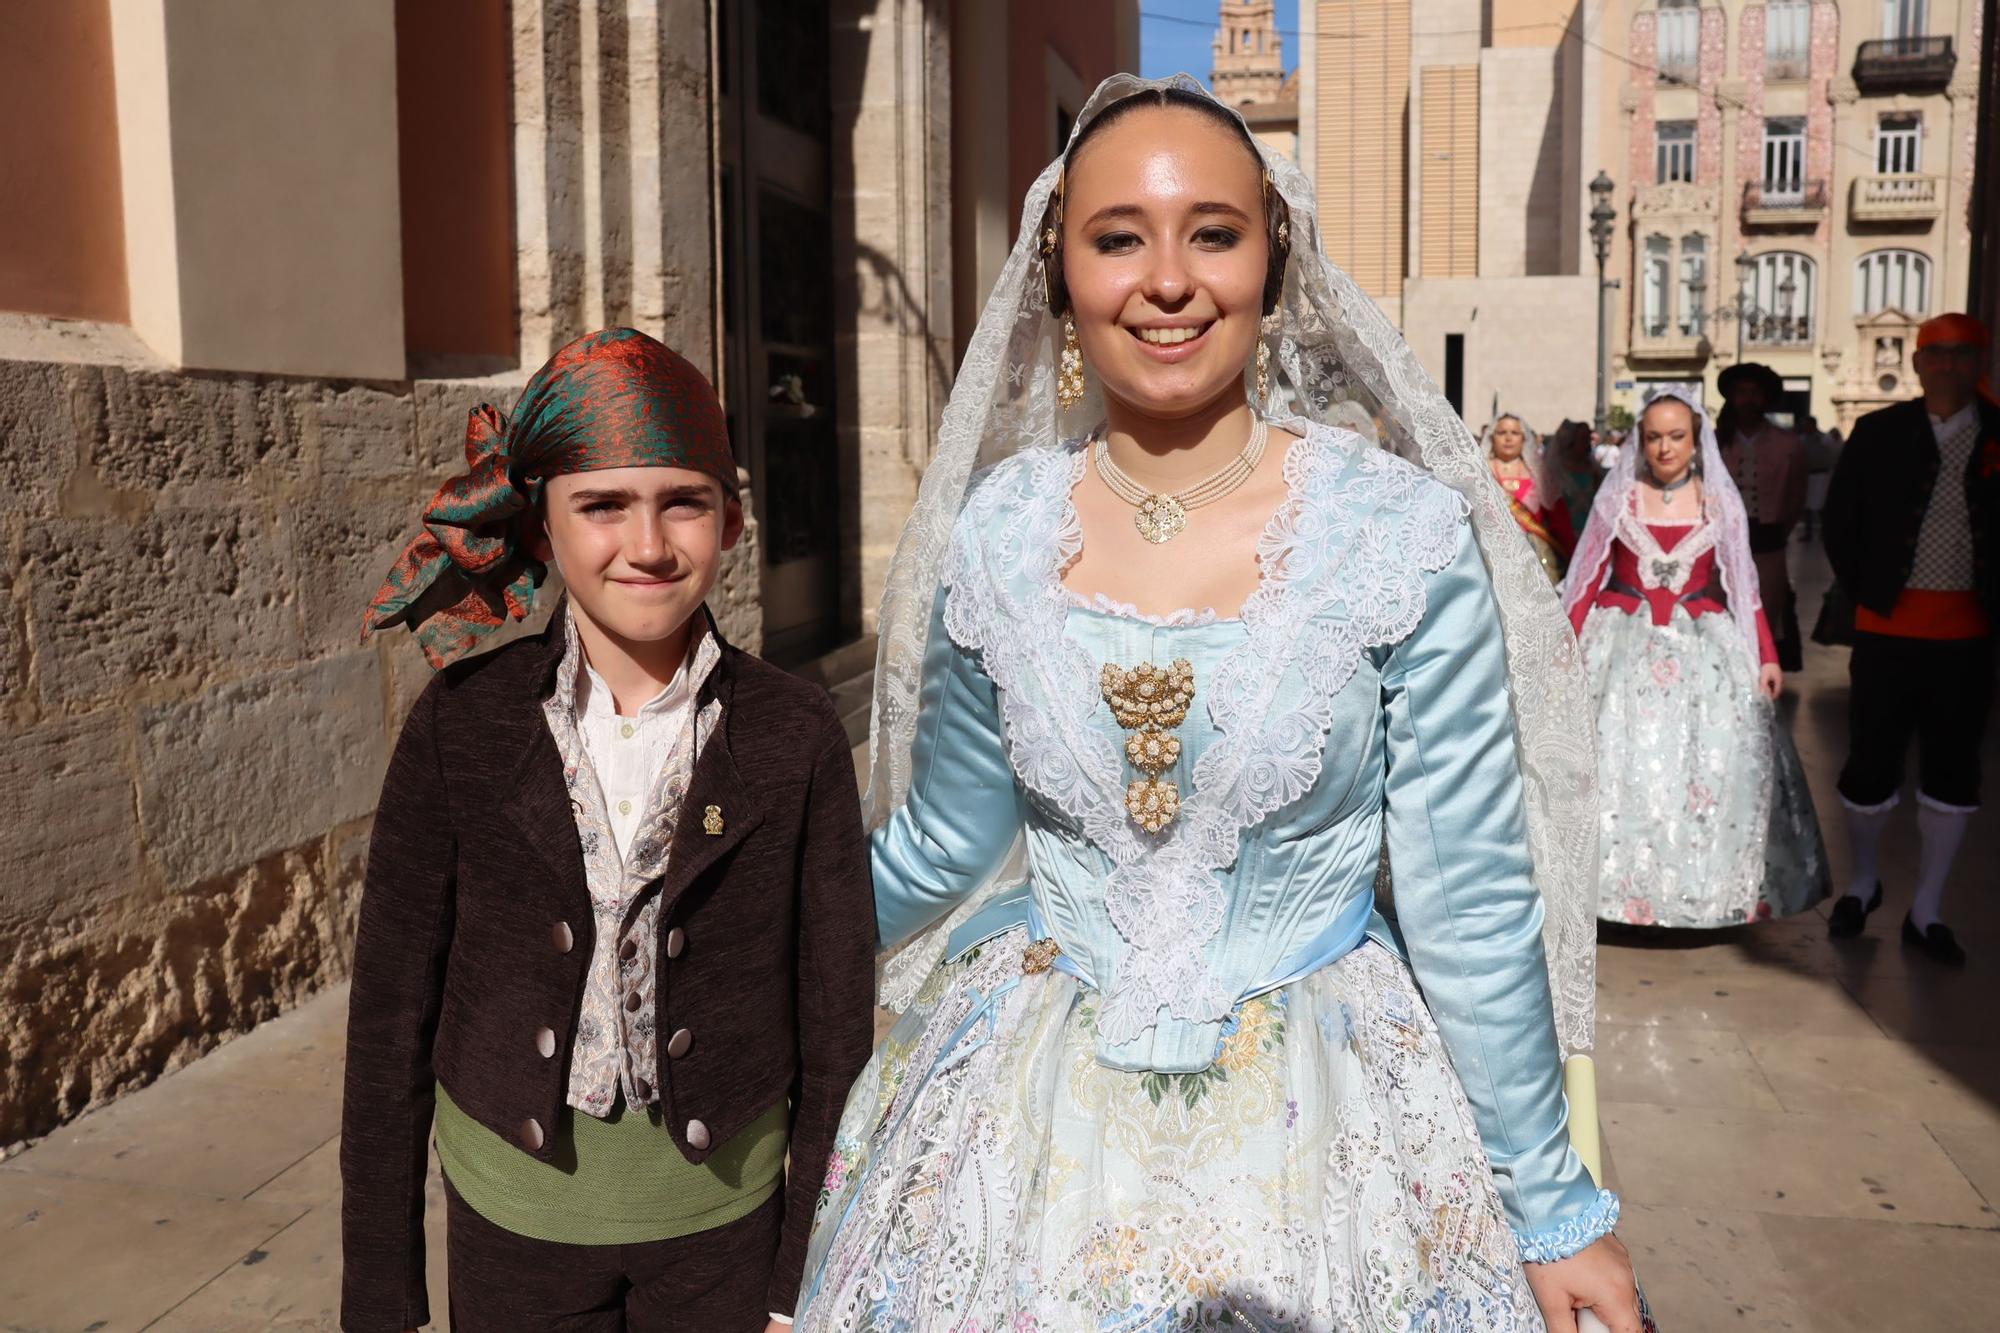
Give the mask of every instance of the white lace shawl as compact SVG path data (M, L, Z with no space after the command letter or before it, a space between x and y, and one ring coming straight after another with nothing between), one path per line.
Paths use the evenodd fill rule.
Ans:
M973 489L955 534L944 625L956 645L976 654L1000 690L1007 750L1019 781L1073 822L1114 863L1103 887L1108 914L1128 949L1107 989L1098 1035L1109 1046L1133 1041L1165 1011L1190 1022L1221 1022L1237 997L1212 974L1203 953L1222 923L1227 899L1219 876L1234 864L1243 833L1302 796L1317 782L1336 697L1352 677L1365 649L1402 641L1423 619L1426 575L1449 564L1468 507L1456 493L1399 459L1368 447L1352 433L1295 420L1284 424L1305 437L1285 457L1288 498L1268 523L1256 552L1263 577L1241 611L1244 638L1204 684L1217 736L1194 765L1192 790L1174 824L1157 838L1140 834L1124 807L1126 775L1120 743L1096 721L1099 665L1065 631L1073 600L1060 581L1083 544L1071 496L1087 462L1082 446L1026 450L999 465ZM1296 672L1306 683L1280 703L1281 688Z
M1464 500L1501 611L1535 879L1546 906L1544 935L1560 1041L1569 1052L1589 1049L1593 1030L1597 850L1594 752L1588 684L1573 634L1477 443L1385 316L1323 252L1311 188L1293 161L1260 147L1269 176L1291 212L1291 250L1278 309L1266 333L1276 396L1313 423L1362 418L1378 423L1382 445L1444 482ZM1064 413L1055 394L1060 325L1044 305L1036 234L1062 163L1047 166L1026 195L1019 234L965 352L914 507L888 574L878 624L880 640L870 741L871 775L864 806L871 824L879 824L901 805L909 786L922 668L937 593L946 578L953 526L974 471L1030 448L1082 437L1103 417L1102 397L1093 376L1081 403ZM946 932L982 905L982 890L941 923L911 940L884 968L883 1003L901 1009L942 956ZM1202 84L1186 74L1159 82L1119 74L1101 84L1075 122L1073 137L1111 103L1147 89L1172 86L1206 97ZM1252 368L1245 365L1245 398L1254 393Z

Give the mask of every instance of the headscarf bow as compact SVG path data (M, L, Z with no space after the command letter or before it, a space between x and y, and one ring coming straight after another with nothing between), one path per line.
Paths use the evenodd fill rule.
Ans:
M440 668L471 650L496 629L528 615L547 569L526 547L523 522L541 484L554 475L629 466L677 466L714 476L733 495L737 477L721 407L712 386L692 365L662 343L631 328L614 328L582 336L563 348L528 381L510 417L483 403L468 413L465 472L444 484L423 511L423 531L406 545L366 610L361 639L400 623L412 628L433 668Z

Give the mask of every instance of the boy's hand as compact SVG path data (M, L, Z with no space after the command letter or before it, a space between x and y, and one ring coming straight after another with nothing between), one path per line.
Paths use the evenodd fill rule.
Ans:
M788 1333L794 1327L790 1322L772 1318L767 1323L765 1333Z

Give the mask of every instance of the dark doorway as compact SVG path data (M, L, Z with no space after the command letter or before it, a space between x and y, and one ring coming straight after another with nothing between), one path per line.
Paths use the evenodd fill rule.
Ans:
M765 655L782 663L807 659L833 645L840 634L840 498L846 490L835 403L828 0L723 0L719 7L724 323L728 410L733 441L750 475L762 549L761 591Z
M1452 333L1445 335L1444 393L1454 412L1463 417L1464 363L1464 334Z

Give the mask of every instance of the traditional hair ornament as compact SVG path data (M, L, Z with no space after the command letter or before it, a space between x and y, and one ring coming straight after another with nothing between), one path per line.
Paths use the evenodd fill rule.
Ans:
M1067 316L1067 293L1061 279L1060 238L1064 209L1064 171L1059 168L1048 208L1044 216L1039 245L1042 268L1042 285L1045 304L1051 314Z

